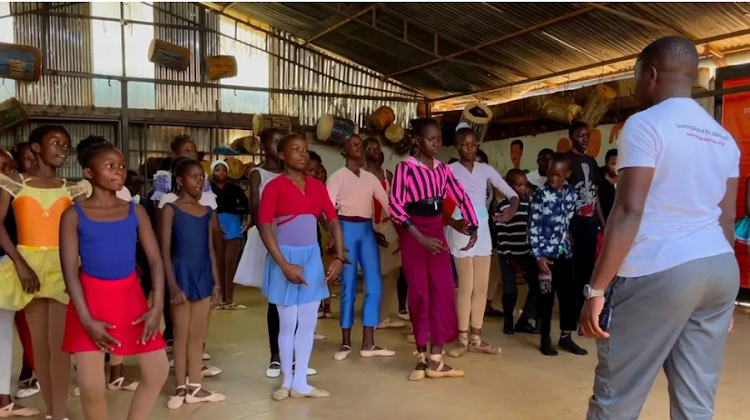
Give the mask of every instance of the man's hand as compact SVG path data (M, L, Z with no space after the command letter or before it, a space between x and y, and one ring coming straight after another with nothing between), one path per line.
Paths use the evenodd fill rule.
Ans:
M588 338L601 339L609 338L609 333L600 329L599 318L604 307L605 301L605 297L595 297L586 300L582 313L580 321L582 331L584 336Z

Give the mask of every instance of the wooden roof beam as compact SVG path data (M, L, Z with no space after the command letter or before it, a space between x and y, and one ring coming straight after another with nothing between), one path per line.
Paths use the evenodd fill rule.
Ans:
M522 29L485 42L472 48L477 50L510 39L553 25L559 22L574 18L598 9L592 6L588 6L577 10ZM430 66L472 52L472 49L465 49L455 53L404 69L387 75L387 77L392 77Z
M431 100L431 102L436 102L466 96L476 95L489 93L512 87L562 76L599 67L623 62L636 59L639 54L633 54L621 57L578 67L528 79L516 82L507 83L493 88L476 91L449 95ZM750 29L747 29L692 41L697 45L708 44L712 42L716 42L739 37L750 35Z
M337 23L314 35L303 42L302 45L305 45L312 42L317 39L325 35L335 31L341 27L363 15L378 7L377 3L360 11L353 15L347 17L343 20Z

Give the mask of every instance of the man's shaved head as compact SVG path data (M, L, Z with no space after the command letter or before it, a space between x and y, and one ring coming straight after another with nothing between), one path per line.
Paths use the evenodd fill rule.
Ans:
M651 106L672 97L690 97L694 80L697 75L699 57L694 43L686 38L678 36L667 36L652 43L643 50L636 61L635 75L636 79L636 97L643 106Z

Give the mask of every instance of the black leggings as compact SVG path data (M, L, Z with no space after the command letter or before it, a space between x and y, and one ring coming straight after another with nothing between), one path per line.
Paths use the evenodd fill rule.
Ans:
M279 348L278 341L280 326L278 311L276 305L269 303L267 311L267 321L269 341L270 349L272 358L278 358L279 354Z
M407 294L408 288L406 280L404 274L403 269L400 269L400 274L398 279L397 286L398 306L399 312L403 311L407 309Z

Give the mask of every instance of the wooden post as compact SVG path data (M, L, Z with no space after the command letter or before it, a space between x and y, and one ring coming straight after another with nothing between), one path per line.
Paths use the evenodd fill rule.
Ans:
M149 61L168 68L180 71L184 71L189 67L190 61L190 51L186 48L160 40L154 39L151 43L149 49Z

